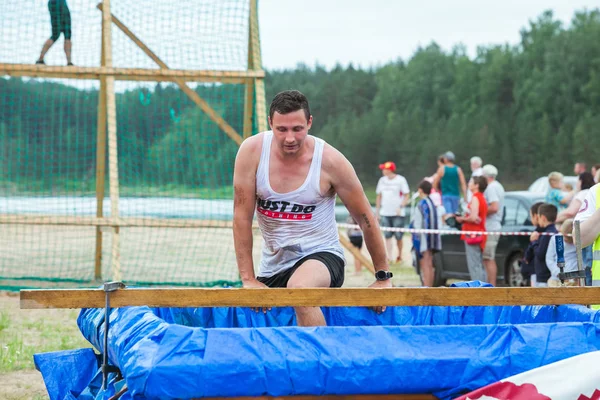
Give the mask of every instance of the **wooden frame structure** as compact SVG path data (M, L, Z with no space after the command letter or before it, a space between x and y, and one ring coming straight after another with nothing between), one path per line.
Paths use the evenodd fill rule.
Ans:
M55 225L92 226L96 228L94 275L96 280L102 280L103 227L112 229L111 266L113 280L121 280L119 232L120 227L158 227L199 228L216 227L231 228L233 224L221 221L177 220L154 218L119 218L119 192L117 146L116 108L114 88L115 80L167 82L173 82L228 136L238 145L253 132L252 120L256 115L258 133L267 130L264 77L265 73L261 65L261 52L258 19L257 0L249 0L248 43L248 66L246 71L186 70L172 70L118 18L111 13L110 0L104 0L96 6L102 14L101 65L96 67L51 66L22 64L0 64L0 76L77 79L94 79L100 82L98 109L96 164L96 194L97 206L95 218L85 217L25 215L0 215L0 224ZM226 121L195 91L188 86L187 82L214 82L244 84L246 87L244 101L243 132L239 133ZM157 69L114 68L112 62L112 40L111 29L113 24L157 64ZM340 235L340 242L369 269L374 272L372 261L351 244L344 235ZM108 154L109 190L112 217L104 217L103 210L105 188L107 149Z
M111 13L110 0L103 0L97 7L102 14L101 57L101 67L54 66L0 63L0 74L16 77L30 77L76 79L94 79L100 82L98 109L96 163L96 193L97 205L96 218L59 216L0 215L0 224L29 224L96 226L96 243L94 267L95 280L102 280L102 271L103 227L112 227L111 267L114 280L121 280L119 249L119 230L121 226L156 227L232 227L221 221L210 221L131 218L123 219L119 217L119 193L117 145L116 108L114 86L116 80L167 82L173 82L228 136L238 145L253 132L252 120L256 116L258 131L267 130L265 100L264 71L261 66L261 54L258 25L257 0L249 0L248 68L244 71L184 70L172 70L122 22ZM244 112L244 131L240 134L204 99L188 86L187 82L213 82L246 84ZM157 69L114 68L112 61L112 28L113 24L135 43L145 54L157 64ZM108 181L111 209L110 217L105 217L103 211L107 166L109 177Z

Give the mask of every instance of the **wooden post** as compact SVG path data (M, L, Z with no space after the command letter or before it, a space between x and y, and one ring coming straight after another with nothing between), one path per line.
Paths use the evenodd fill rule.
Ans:
M115 80L113 76L106 76L106 93L108 140L109 174L109 186L111 206L111 219L119 219L118 203L119 199L118 165L117 142L116 109L116 104L114 86ZM104 0L102 12L104 55L106 67L112 67L112 43L111 30L112 28L110 6L110 0ZM112 280L121 281L120 254L120 233L118 227L114 227L113 231L111 253L111 262Z
M339 234L339 239L341 244L356 257L373 273L375 273L374 265L373 265L372 261L362 254L362 252L354 246L351 243L343 234Z
M202 98L193 90L191 89L183 79L175 78L172 81L177 84L186 95L212 120L233 140L239 145L242 143L242 138L229 123L228 123ZM148 56L163 69L170 69L167 65L153 52L132 32L117 18L108 11L108 18L124 33ZM102 10L104 15L106 15L106 10L99 3L98 8Z
M105 194L105 173L106 167L105 163L106 153L106 118L107 114L106 103L107 99L106 86L106 78L101 76L100 80L99 101L98 106L97 129L96 176L96 188L97 210L96 215L99 219L103 217L103 202ZM96 226L95 272L94 276L96 280L102 280L102 227ZM104 36L102 33L101 56L101 66L105 68L105 61ZM104 21L102 21L102 32L104 32Z
M244 106L243 129L243 138L251 137L253 125L252 122L253 113L254 91L255 89L254 80L250 80L246 82ZM252 26L252 7L256 5L255 0L250 0L250 9L248 31L248 50L247 61L248 59L247 68L249 70L254 69Z
M262 70L261 49L259 32L258 13L257 0L250 0L250 19L249 30L252 53L252 70ZM254 85L256 94L256 109L257 127L259 133L267 130L267 122L265 98L265 92L264 79L260 78L256 78L254 81Z

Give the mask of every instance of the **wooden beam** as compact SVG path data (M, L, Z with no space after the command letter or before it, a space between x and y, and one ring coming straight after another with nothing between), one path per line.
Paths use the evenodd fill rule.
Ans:
M243 126L243 135L244 139L250 137L252 134L252 130L253 126L252 121L254 106L254 91L255 89L254 80L250 80L246 83L245 92ZM252 26L252 7L256 7L256 3L254 0L250 0L250 12L248 21L249 23L248 27L247 68L249 70L254 69Z
M0 225L34 225L38 226L42 225L53 226L86 226L109 227L134 228L134 227L149 228L233 228L233 223L229 220L211 220L189 219L179 219L131 217L121 217L117 218L103 217L57 216L17 215L0 215ZM255 221L252 227L258 229L258 225Z
M284 288L264 289L145 288L122 289L111 293L111 307L139 306L162 307L250 307L254 306L269 307L296 306L483 306L520 305L600 304L600 287L559 287L557 288L387 288L383 289L363 288L313 288L291 289ZM21 308L104 308L104 292L100 289L75 289L47 290L21 290Z
M111 205L111 218L115 219L119 217L119 184L117 138L116 109L116 102L114 86L115 82L114 77L108 76L106 80L107 122L108 148L109 176L109 190ZM106 67L112 67L112 46L110 0L103 0L102 23L102 38L104 57ZM111 264L112 280L121 281L120 253L120 236L119 227L114 227L113 230L111 244Z
M172 81L177 84L184 93L224 132L239 145L242 143L243 139L228 122L223 119L210 105L193 90L188 86L184 80L175 77ZM113 15L111 15L112 22L126 35L147 55L165 71L170 68L132 32L117 18ZM102 10L102 4L98 4L98 8Z
M342 234L340 234L339 239L341 244L364 264L374 275L375 269L372 261L362 254L362 252L358 249Z
M103 202L105 194L106 150L107 109L107 98L106 77L100 77L100 84L97 121L96 177L96 196L97 206L96 215L99 219L103 217ZM95 265L94 274L96 280L101 280L102 276L102 244L103 234L100 226L96 227ZM104 35L102 35L101 46L101 66L106 67ZM104 32L104 20L102 20L102 32Z
M252 65L247 68L255 70L262 70L261 47L260 43L257 0L250 0L250 26L249 24L250 39L252 50ZM260 78L254 79L254 85L256 101L255 114L257 121L257 128L258 132L262 132L268 130L267 121L265 99L265 92L264 79Z
M100 67L53 66L22 64L12 64L0 63L0 76L6 75L16 77L55 78L86 80L97 80L111 75L115 80L126 81L172 82L177 79L187 82L214 82L242 84L255 79L264 77L264 71L235 71L187 70L153 69L126 68Z

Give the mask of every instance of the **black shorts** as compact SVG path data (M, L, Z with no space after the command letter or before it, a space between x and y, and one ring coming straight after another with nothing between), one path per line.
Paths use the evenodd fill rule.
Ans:
M64 34L65 41L71 39L71 17L70 12L65 2L58 0L49 0L48 7L50 16L52 31L51 39L54 41L58 40L61 32Z
M341 287L344 281L344 269L345 267L343 259L333 253L325 252L318 252L304 257L294 264L294 266L269 277L257 277L257 280L272 288L286 288L289 280L297 268L299 267L308 260L316 260L321 262L326 266L330 273L331 279L330 287Z
M352 245L357 248L360 249L362 249L363 241L363 237L361 236L350 236L349 239Z

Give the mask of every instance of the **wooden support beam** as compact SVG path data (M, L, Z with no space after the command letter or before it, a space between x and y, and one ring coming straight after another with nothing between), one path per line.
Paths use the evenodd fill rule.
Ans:
M185 82L214 82L242 84L255 79L264 77L264 71L237 71L187 70L153 69L126 68L98 67L52 66L24 64L12 64L0 63L0 76L44 78L56 78L86 80L96 80L110 76L120 81L173 82L175 78Z
M52 226L85 226L108 227L133 228L135 227L144 228L227 228L232 229L234 223L229 220L211 220L189 219L179 219L131 217L121 217L117 218L105 217L58 216L16 215L0 215L0 225L34 225L39 226L43 225ZM259 229L256 221L252 228Z
M313 306L483 306L520 305L600 304L600 287L559 287L557 288L387 288L383 289L363 288L313 288L291 289L284 288L262 289L147 288L122 289L111 293L111 307L139 306L162 307L254 307ZM102 289L73 289L51 290L21 290L21 308L103 308L105 303L104 293Z
M243 139L247 138L251 136L253 126L252 121L254 106L254 93L255 89L254 80L251 80L246 83L245 92L244 108L243 127ZM250 10L248 30L248 40L247 69L254 69L254 60L252 26L252 7L256 7L256 4L254 0L250 0Z
M339 236L340 243L349 251L356 257L374 274L375 273L375 269L372 261L362 254L362 252L357 248L341 233Z
M115 81L113 76L106 76L106 83L107 130L108 140L109 183L109 191L111 203L111 218L115 219L119 217L119 187L118 166L117 133L116 114ZM105 67L112 67L112 31L110 7L110 0L104 0L104 5L102 13L102 38ZM114 227L112 235L111 246L111 264L112 280L121 281L120 251L120 236L119 227Z
M224 132L239 145L242 143L243 139L230 124L221 117L218 112L213 109L209 104L187 85L185 81L179 78L173 78L173 82L177 84L184 93ZM168 70L170 68L131 31L115 16L111 15L112 22L127 36L149 57L164 70ZM102 4L98 4L98 9L103 10Z
M248 68L255 71L262 70L261 47L260 42L258 16L258 0L250 0L250 19L249 30L252 54L252 64ZM257 128L258 132L262 132L268 129L265 100L265 92L264 79L260 78L254 79L254 87L256 100L255 103L255 114L257 121Z
M97 127L96 169L96 194L97 208L96 215L99 219L103 217L103 202L105 194L106 153L107 106L107 96L106 77L102 76L100 80L99 100L98 104ZM103 234L100 226L96 226L95 264L94 275L96 280L101 280L102 276L102 252ZM102 35L101 46L101 66L105 68L106 64L104 35ZM102 20L102 32L104 32L104 20Z

